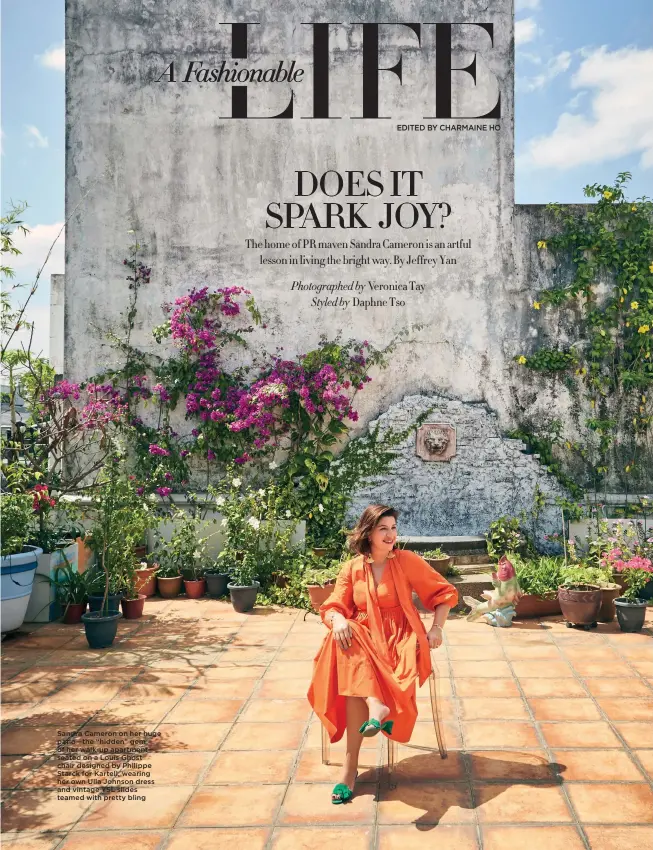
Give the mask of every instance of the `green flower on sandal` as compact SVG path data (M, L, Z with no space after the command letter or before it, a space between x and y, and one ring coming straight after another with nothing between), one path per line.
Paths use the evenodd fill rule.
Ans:
M333 789L332 794L332 804L342 804L351 800L353 796L353 790L343 783L337 783ZM357 772L355 779L359 776Z
M365 737L371 737L375 735L380 731L388 732L387 733L389 737L391 735L394 721L387 721L382 724L376 719L372 719L364 722L358 731Z

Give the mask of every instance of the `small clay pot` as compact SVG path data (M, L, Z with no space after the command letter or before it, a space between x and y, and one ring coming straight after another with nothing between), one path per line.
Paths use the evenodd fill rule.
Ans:
M138 569L135 571L136 581L136 592L139 594L143 594L147 597L153 596L156 591L156 573L159 566L155 565L151 567Z
M143 615L144 603L146 598L146 594L141 594L135 599L127 599L123 597L121 600L121 604L123 615L125 619L135 619L139 618Z
M82 603L71 603L66 607L63 619L63 624L78 624L82 622L82 615L86 612L87 602Z
M426 558L427 563L437 572L444 577L449 574L451 570L452 560L453 560L451 556L446 556L439 558Z
M160 596L164 598L174 598L178 596L181 591L182 583L182 575L171 577L165 577L157 576L157 586Z
M311 600L312 607L317 614L321 606L330 596L334 590L335 580L323 585L314 585L310 584L306 586Z
M197 599L202 597L206 591L206 580L203 578L196 580L188 580L184 579L184 588L186 596L189 598Z
M614 620L616 611L614 601L618 597L622 594L622 589L618 584L614 584L602 587L602 601L598 616L598 621L604 623L609 623Z

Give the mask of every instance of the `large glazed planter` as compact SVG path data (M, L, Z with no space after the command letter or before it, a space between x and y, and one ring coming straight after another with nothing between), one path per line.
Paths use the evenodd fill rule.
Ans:
M647 605L646 600L640 599L634 601L623 597L619 597L614 600L617 618L621 631L626 632L640 632L644 624Z
M19 628L24 621L33 585L34 577L38 563L38 556L42 554L42 549L31 546L25 546L22 552L1 557L1 592L0 627L3 633Z
M519 598L516 607L516 619L525 619L556 615L561 613L560 603L557 597L549 598L531 594L525 594Z

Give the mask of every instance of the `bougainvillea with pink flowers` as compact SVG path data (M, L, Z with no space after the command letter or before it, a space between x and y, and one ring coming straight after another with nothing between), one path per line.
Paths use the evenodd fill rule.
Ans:
M616 572L622 574L626 582L625 597L632 600L637 599L646 585L653 577L653 536L641 521L616 521L605 539L600 559L601 566L611 568Z

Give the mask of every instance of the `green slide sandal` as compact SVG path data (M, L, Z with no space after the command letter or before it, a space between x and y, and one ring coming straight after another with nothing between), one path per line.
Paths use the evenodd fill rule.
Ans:
M382 724L376 719L371 719L362 724L359 731L364 737L373 737L381 731L387 732L388 736L391 736L394 721L387 721Z
M343 804L351 800L353 796L353 790L343 783L339 783L334 786L332 793L332 804ZM358 776L357 772L355 780Z

